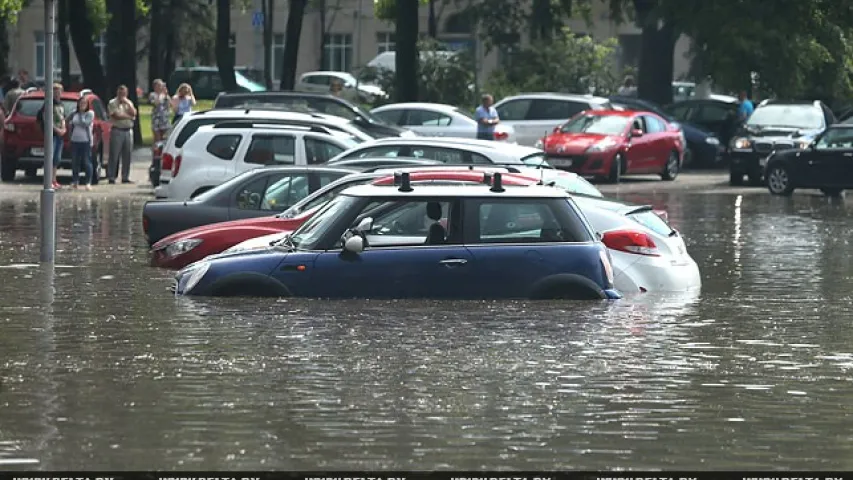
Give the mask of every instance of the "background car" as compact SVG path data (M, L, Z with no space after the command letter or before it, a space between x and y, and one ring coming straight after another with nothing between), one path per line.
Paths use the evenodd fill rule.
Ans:
M225 90L219 72L218 67L212 66L199 66L197 67L180 67L175 69L169 78L167 83L171 88L176 89L181 83L187 83L192 86L194 96L200 100L212 100ZM235 70L235 79L237 86L237 92L259 92L266 91L266 87L246 77L240 72Z
M730 181L732 185L741 185L745 174L752 185L761 185L765 168L763 164L772 152L788 149L805 149L829 126L836 122L835 116L827 106L819 101L796 101L764 100L756 109L730 142L728 152L729 157Z
M414 136L414 133L396 126L389 125L360 107L342 98L326 94L319 94L300 92L270 91L270 92L236 93L223 93L216 97L214 109L241 107L247 107L259 103L270 104L291 105L302 108L310 108L315 111L344 118L350 120L372 137L377 138L407 136Z
M315 71L302 74L299 78L293 90L298 91L316 93L329 93L331 88L332 82L339 82L342 88L341 95L350 101L372 103L387 97L387 94L378 86L361 82L352 75L346 72L332 71Z
M377 158L369 157L337 161L337 162L328 165L341 168L348 168L364 172L373 171L377 169L396 167L415 167L438 166L443 166L445 163L435 160L412 158L390 157L381 157Z
M512 127L515 133L517 142L522 145L532 146L548 134L557 126L562 124L579 112L587 110L605 110L613 108L608 99L589 95L577 95L557 93L526 93L515 96L504 98L494 105L500 119L500 123Z
M222 184L188 201L148 201L143 208L143 230L150 245L171 234L201 225L239 219L271 215L277 212L283 212L310 194L342 177L352 174L352 170L340 168L310 167L269 167L247 171L234 177Z
M2 158L0 158L0 179L13 182L19 169L23 169L28 177L34 177L44 164L44 134L36 119L37 114L44 104L44 90L30 89L19 98L4 125ZM92 159L96 168L93 173L93 183L98 183L101 167L106 168L104 153L108 153L111 124L103 101L89 90L83 90L79 92L63 92L60 97L67 119L76 112L78 99L86 97L90 109L94 114ZM71 168L70 132L64 136L63 150L60 168Z
M388 123L407 128L422 136L437 137L446 137L477 138L478 125L471 113L454 106L434 103L397 103L382 106L371 110L371 113ZM516 142L514 130L511 126L500 123L495 128L494 141Z
M720 97L724 99L694 99L677 102L663 108L665 111L682 125L693 125L713 134L723 146L727 145L733 135L737 130L741 123L737 116L738 102L735 98Z
M577 115L558 128L544 139L543 146L548 163L554 167L569 170L584 176L594 176L614 183L619 182L622 174L658 174L665 180L673 180L679 173L683 156L682 137L679 130L657 115L650 112L643 112L611 110L591 110Z
M450 164L499 165L514 165L531 164L535 166L544 161L544 153L540 149L526 146L485 140L424 137L412 138L385 138L359 145L330 160L330 164L345 160L369 157L399 157L431 159Z
M840 124L831 126L804 149L789 149L775 152L767 159L765 174L766 184L771 194L784 196L791 195L796 188L817 188L829 196L839 195L843 190L853 188L853 124Z

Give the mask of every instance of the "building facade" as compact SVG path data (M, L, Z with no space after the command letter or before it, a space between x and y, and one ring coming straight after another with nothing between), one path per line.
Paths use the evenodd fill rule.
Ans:
M373 10L373 0L328 0L325 18L315 9L309 8L305 15L300 43L297 74L315 70L333 70L355 72L378 54L395 48L394 24L375 18ZM10 28L10 65L13 71L28 69L31 78L40 80L44 79L44 58L46 50L44 30L44 5L42 0L33 0L19 15L17 24ZM619 46L614 67L620 71L627 66L636 66L639 59L640 45L640 30L632 24L619 24L609 19L604 2L595 2L592 16L593 20L591 26L581 19L569 19L568 26L577 33L589 35L598 40L617 38ZM455 1L439 2L436 7L439 39L452 48L472 48L477 59L479 81L486 79L490 73L500 66L502 56L496 51L486 51L463 19ZM255 6L245 9L237 7L232 10L231 19L236 65L262 69L264 57L260 0L253 0ZM280 63L284 49L287 1L278 1L273 16L274 26L272 51L273 77L277 83L280 75ZM676 45L675 64L675 79L682 78L689 70L688 39L682 37ZM139 84L144 88L147 81L147 62L141 61L138 67ZM106 43L102 35L96 43L103 64L106 56ZM420 31L427 32L428 11L422 7ZM71 74L80 74L72 44L71 51ZM57 73L61 68L58 44L54 44L54 63ZM321 65L321 52L325 49L325 65ZM325 30L320 24L325 20Z

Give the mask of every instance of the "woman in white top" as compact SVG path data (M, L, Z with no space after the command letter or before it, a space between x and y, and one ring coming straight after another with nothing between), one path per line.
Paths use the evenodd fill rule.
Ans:
M78 186L81 166L85 169L86 176L84 180L84 185L87 190L91 190L91 186L93 175L92 154L94 113L89 108L89 104L86 97L82 97L78 101L76 112L72 116L70 121L72 164L72 186L75 190Z

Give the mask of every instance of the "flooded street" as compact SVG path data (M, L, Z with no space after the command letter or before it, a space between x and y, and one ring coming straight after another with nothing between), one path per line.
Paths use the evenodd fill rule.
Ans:
M624 199L665 207L703 273L703 292L692 296L646 296L609 303L412 302L213 299L175 299L167 290L173 272L150 269L140 219L145 196L108 197L58 193L59 242L55 269L39 267L38 191L0 199L0 469L229 469L313 470L318 469L702 469L853 469L853 332L850 309L853 286L853 198L832 201L807 191L788 199L770 197L763 188L751 194L629 192Z

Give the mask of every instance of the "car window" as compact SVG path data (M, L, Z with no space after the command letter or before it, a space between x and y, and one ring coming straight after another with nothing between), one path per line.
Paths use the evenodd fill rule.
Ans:
M451 122L451 117L437 112L421 110L409 110L405 122L405 126L448 126Z
M364 178L356 181L343 183L336 187L332 188L299 206L297 210L291 213L295 215L299 213L311 210L328 202L339 195L344 190L353 186L365 184L373 180L372 178Z
M35 117L44 104L44 99L28 98L18 100L16 111L19 115ZM62 104L64 108L66 116L69 116L75 112L77 108L76 101L72 100L62 100Z
M344 118L348 120L352 120L356 118L355 112L350 108L343 104L330 100L312 98L308 100L308 106L320 112Z
M344 148L330 142L318 138L306 136L304 139L306 155L306 160L309 165L324 163L328 162L330 159L344 152Z
M220 76L213 72L205 72L200 74L194 86L197 90L213 90L217 92L224 90L224 87Z
M402 115L405 110L397 109L392 109L376 112L371 112L376 116L386 123L393 125L400 125Z
M316 173L315 176L319 183L318 187L322 188L336 181L342 177L350 174L338 173Z
M268 185L273 184L282 178L284 174L275 174L271 175L262 175L258 178L247 183L240 187L234 197L236 208L243 210L256 210L260 209Z
M561 127L560 133L583 133L607 135L618 135L623 133L630 121L630 117L619 115L597 115L588 114L584 115L577 115Z
M526 99L515 100L509 101L497 107L496 108L500 119L504 121L520 121L525 119L530 108L532 100Z
M658 215L652 211L645 211L628 215L629 218L660 235L667 236L672 233L673 229L669 224Z
M817 129L823 127L825 122L822 110L813 106L805 105L770 104L756 108L747 121L747 126L782 127L805 129Z
M274 183L271 183L266 189L260 205L260 210L279 211L283 211L309 195L309 179L308 174L295 174L286 176Z
M646 115L643 118L646 128L647 133L658 133L666 131L666 127L658 118Z
M603 194L592 184L581 176L567 176L560 175L549 178L546 178L545 184L552 184L557 187L565 190L570 193L584 195L594 197L603 197Z
M424 244L433 225L438 225L445 241L450 234L448 221L450 206L448 202L411 201L407 202L390 202L376 209L378 213L369 214L373 219L373 228L367 233L368 245L375 247L401 245ZM438 218L431 218L428 214L428 209L433 210L432 214L437 214ZM427 207L431 203L435 206Z
M108 116L101 100L96 98L91 101L91 106L98 118L103 121L108 121Z
M232 160L237 150L242 139L242 135L217 135L210 140L206 148L207 152L216 157L225 160Z
M853 148L853 129L848 128L828 129L825 134L820 138L816 144L816 148L819 150L834 149L849 149Z
M701 106L694 116L693 121L700 123L707 122L722 122L727 120L733 112L732 110L719 105L710 104L706 104Z
M394 145L396 146L380 146L365 148L344 157L344 159L354 159L372 157L397 157L403 147Z
M485 201L479 204L479 236L476 243L529 243L571 241L568 232L564 232L558 220L547 203L543 202L525 202L509 201L493 202Z
M265 165L291 165L295 164L295 137L287 135L254 135L245 157L245 163Z
M197 119L191 119L181 128L175 140L175 148L182 148L188 139L197 132L200 127L208 125L212 125L222 121L224 119L204 118Z
M556 100L538 99L533 101L525 119L528 120L567 120L582 111L589 109L589 105L586 103L575 102L562 100Z
M444 163L453 164L494 164L489 159L482 155L462 150L449 148L419 146L412 147L411 156L415 158L421 158L440 161Z

